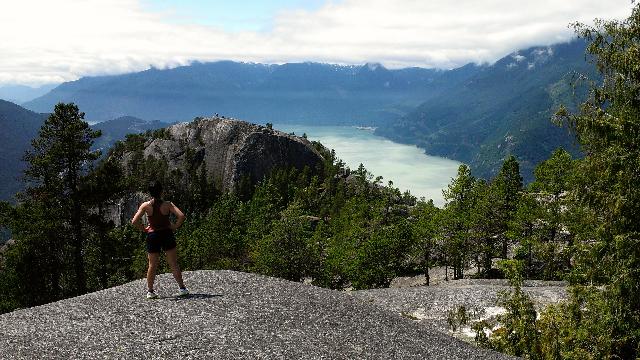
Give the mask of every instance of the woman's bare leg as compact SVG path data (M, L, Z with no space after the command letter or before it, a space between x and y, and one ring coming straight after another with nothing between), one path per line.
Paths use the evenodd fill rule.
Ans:
M180 288L185 288L180 268L179 268L177 260L177 251L175 247L173 249L166 251L166 258L169 265L172 271L174 278L178 284Z
M152 292L154 288L154 283L160 255L159 253L148 253L148 262L149 262L147 274L147 280L148 290Z

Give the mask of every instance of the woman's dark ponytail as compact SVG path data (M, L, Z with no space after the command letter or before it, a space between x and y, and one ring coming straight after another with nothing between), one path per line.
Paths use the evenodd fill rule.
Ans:
M162 185L159 181L153 181L151 182L150 182L148 187L148 191L153 198L160 198L163 190Z

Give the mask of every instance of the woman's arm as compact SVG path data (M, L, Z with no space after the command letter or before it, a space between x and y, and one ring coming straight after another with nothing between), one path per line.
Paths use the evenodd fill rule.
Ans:
M174 214L175 215L177 219L175 224L172 224L171 228L175 231L176 230L180 227L186 218L186 217L182 211L176 206L171 202L169 202L169 206L170 212Z
M134 216L131 221L131 224L140 230L144 232L145 230L143 225L140 220L145 211L146 203L142 203Z

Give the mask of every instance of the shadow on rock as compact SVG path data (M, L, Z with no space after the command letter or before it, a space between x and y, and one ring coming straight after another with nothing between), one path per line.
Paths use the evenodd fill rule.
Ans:
M180 301L192 299L208 299L212 298L221 297L224 295L220 294L216 294L196 293L192 293L190 294L185 296L175 297L177 296L169 297L165 298L167 299L176 301Z

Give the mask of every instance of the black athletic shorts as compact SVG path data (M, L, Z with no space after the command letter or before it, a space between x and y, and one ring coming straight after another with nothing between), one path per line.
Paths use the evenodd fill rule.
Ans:
M161 230L152 232L147 234L146 244L147 252L150 253L158 253L162 251L160 250L166 251L170 250L176 247L175 237L171 229Z

